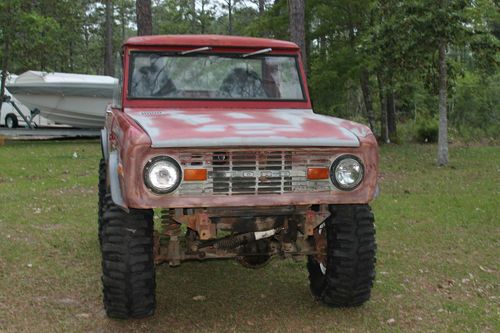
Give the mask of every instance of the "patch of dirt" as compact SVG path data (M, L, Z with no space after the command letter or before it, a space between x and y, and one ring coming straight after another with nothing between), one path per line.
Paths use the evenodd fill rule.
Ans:
M64 188L54 189L47 192L50 194L57 195L86 194L96 194L97 190L92 187L88 188L90 187L75 186L75 187L68 188Z
M58 230L64 227L64 225L59 223L60 224L49 224L33 225L34 228L40 230L45 231L49 231Z
M14 181L15 180L11 177L6 177L0 176L0 183L13 183Z
M61 304L69 306L76 305L80 305L80 301L76 300L72 298L65 297L65 298L56 299L55 302Z

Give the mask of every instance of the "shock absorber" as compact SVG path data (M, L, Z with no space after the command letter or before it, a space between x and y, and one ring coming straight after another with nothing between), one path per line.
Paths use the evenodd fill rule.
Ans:
M166 236L172 237L173 236L179 236L181 233L181 224L175 221L174 216L174 210L164 209L161 212L161 216L162 234Z
M180 253L180 247L179 236L181 233L181 224L175 221L174 216L175 210L162 209L161 214L162 234L169 237L167 252L167 258L169 258L169 266L176 266L180 265L181 254Z

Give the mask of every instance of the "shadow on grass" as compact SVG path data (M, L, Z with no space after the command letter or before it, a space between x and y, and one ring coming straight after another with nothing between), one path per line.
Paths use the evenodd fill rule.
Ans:
M288 328L292 329L316 324L326 313L330 317L328 321L331 325L335 320L336 313L343 317L342 312L357 313L363 308L348 310L334 310L315 301L309 291L305 262L281 261L276 259L264 268L255 270L242 267L235 261L188 262L174 268L163 265L157 267L157 309L154 316L146 319L123 321L111 321L114 327L137 329L142 326L154 330L165 328L175 331L196 330L226 331L241 330L272 330Z

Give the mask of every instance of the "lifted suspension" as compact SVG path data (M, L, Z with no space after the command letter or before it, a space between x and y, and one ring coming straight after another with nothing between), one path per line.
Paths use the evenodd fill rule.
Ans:
M220 239L213 240L201 242L199 244L197 247L198 249L205 248L211 246L217 249L233 249L239 246L243 245L262 239L271 237L275 235L285 228L277 228L275 229L271 229L266 231L250 232L232 236L228 236Z

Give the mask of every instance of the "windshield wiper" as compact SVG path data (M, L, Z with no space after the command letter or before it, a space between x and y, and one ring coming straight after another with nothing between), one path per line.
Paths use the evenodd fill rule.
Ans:
M253 56L268 53L272 51L272 49L270 48L265 48L267 49L263 49L250 53L244 54L240 57L245 58L251 57Z
M201 52L206 51L212 50L212 48L210 47L200 47L202 48L198 48L190 50L180 52L180 55L186 55L188 54Z

